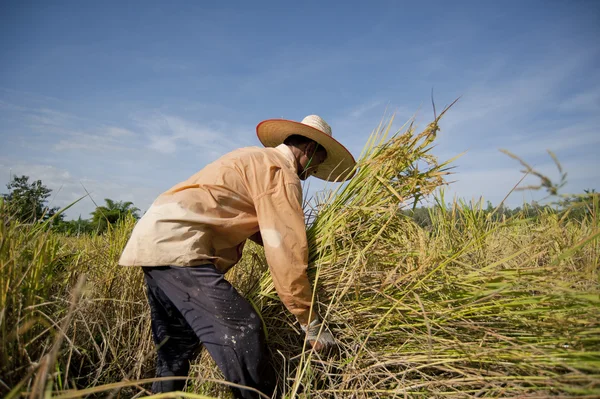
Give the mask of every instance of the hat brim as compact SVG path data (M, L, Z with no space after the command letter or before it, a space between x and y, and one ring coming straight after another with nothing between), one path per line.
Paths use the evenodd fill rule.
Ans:
M325 148L327 152L327 157L325 161L317 167L317 171L312 176L328 181L335 182L341 182L350 179L354 175L356 163L351 153L340 143L332 137L317 129L307 125L294 121L282 119L269 119L259 123L256 128L258 138L265 147L275 147L283 143L289 136L297 134L313 140Z

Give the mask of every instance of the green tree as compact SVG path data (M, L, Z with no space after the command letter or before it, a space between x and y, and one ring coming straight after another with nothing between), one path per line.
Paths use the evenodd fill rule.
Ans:
M429 228L433 225L430 216L430 208L424 207L416 207L418 208L403 210L402 213L406 216L411 217L418 225L424 228Z
M593 214L598 211L598 205L600 202L600 194L594 189L584 189L584 194L573 195L566 198L559 202L562 212L569 212L569 217L580 220Z
M95 229L98 233L102 233L107 229L109 225L112 225L123 219L128 215L131 215L138 220L139 216L138 214L139 209L133 206L133 203L128 201L115 201L105 198L106 206L98 206L94 212L92 212L92 223Z
M1 195L6 203L4 208L9 217L15 218L20 221L26 223L30 223L45 220L55 215L59 208L55 207L50 208L46 203L48 198L51 194L52 190L43 185L41 180L37 180L30 183L28 176L14 176L12 180L7 185L9 193ZM55 216L54 222L62 220L63 214Z
M82 234L86 234L91 233L95 231L93 226L92 221L86 219L82 219L80 215L77 220L73 220L63 221L54 225L53 230L60 233L71 236L78 236Z

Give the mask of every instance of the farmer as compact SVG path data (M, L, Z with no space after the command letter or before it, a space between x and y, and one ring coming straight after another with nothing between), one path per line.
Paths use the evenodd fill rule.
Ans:
M256 389L270 396L276 387L276 377L271 365L260 318L250 303L239 294L224 277L225 272L239 261L247 238L264 245L266 257L276 290L285 307L296 317L308 340L316 351L335 343L331 333L323 329L315 308L311 312L312 289L307 276L308 249L302 206L302 191L300 181L312 175L328 181L343 181L350 177L355 163L351 154L332 137L330 126L320 116L310 115L300 123L281 119L265 120L257 126L258 138L266 148L252 147L239 149L225 155L159 196L136 225L119 261L121 265L143 267L151 314L153 338L157 348L157 377L188 376L190 362L197 355L200 345L204 345L228 381ZM152 388L153 393L183 389L185 380L154 381ZM234 395L239 398L258 398L256 391L233 387Z

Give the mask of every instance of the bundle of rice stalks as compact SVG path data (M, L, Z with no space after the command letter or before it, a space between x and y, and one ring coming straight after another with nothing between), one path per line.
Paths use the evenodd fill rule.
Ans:
M465 206L456 206L452 215L442 203L432 218L437 221L433 231L424 231L400 211L442 186L451 161L439 162L430 153L441 118L437 118L419 135L412 124L390 137L392 122L382 123L372 135L359 160L355 177L325 201L307 232L310 249L310 271L315 287L315 304L339 343L335 351L326 355L314 353L302 339L299 327L278 300L270 275L266 271L250 296L266 324L270 343L284 385L285 397L344 398L419 396L425 397L454 395L463 397L498 396L540 393L598 394L600 387L600 320L598 284L587 271L594 258L581 256L575 261L569 255L586 233L598 235L598 229L581 229L560 250L556 249L557 236L546 233L541 240L532 239L515 246L509 240L520 220L493 223L482 214ZM509 250L494 259L486 256L491 238L494 246L509 246ZM569 268L571 283L561 283L561 275ZM460 213L461 227L455 226L456 213ZM560 233L562 226L555 222L554 229Z

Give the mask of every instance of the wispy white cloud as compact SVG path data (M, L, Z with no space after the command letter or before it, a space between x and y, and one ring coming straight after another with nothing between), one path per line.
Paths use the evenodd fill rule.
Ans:
M68 170L51 165L22 162L16 162L6 157L0 157L0 186L5 188L10 180L10 176L16 176L25 175L30 177L30 181L41 180L44 185L53 190L49 202L51 206L65 207L84 196L90 195L82 200L67 211L67 216L74 219L80 215L86 219L95 208L95 203L102 206L105 197L115 200L131 201L143 211L148 208L155 197L161 192L157 188L140 185L133 185L125 181L114 179L99 180L75 175ZM4 193L6 189L0 190Z
M106 137L88 134L73 134L71 139L63 139L54 144L53 149L59 152L74 150L97 153L105 153L108 151L125 151L129 148L126 147L115 145L108 142Z
M531 130L526 134L515 134L508 136L501 140L495 141L495 145L491 145L484 148L469 149L456 163L470 167L491 168L508 164L511 160L504 154L499 149L505 149L534 164L540 159L546 159L548 150L554 152L561 160L565 157L571 158L571 152L576 151L589 155L590 149L600 145L600 134L594 119L582 121L565 127ZM449 158L457 154L456 152L446 147L435 150L440 158ZM442 127L445 127L442 120Z
M514 152L518 152L522 156L543 154L547 150L555 152L559 154L564 151L574 149L582 149L588 150L590 146L594 147L600 145L600 132L596 125L586 121L574 124L573 125L546 132L537 132L535 135L520 137L506 143L512 147Z
M196 171L206 163L228 151L240 146L249 145L253 137L253 127L221 119L216 115L207 119L208 123L202 123L171 112L149 112L131 109L124 115L115 115L115 122L82 117L71 112L46 106L34 107L4 101L0 106L2 110L10 112L23 134L7 136L4 142L11 145L10 149L22 151L23 158L6 151L1 152L0 181L7 183L11 174L22 174L41 180L58 195L54 205L65 206L85 194L82 184L90 191L97 202L102 202L104 197L119 200L129 200L144 210L158 194ZM88 198L68 212L70 216L81 214L85 217L95 208ZM28 155L35 144L35 151L44 154L43 160L32 161ZM157 157L156 152L167 155L183 155L175 168L172 157ZM189 112L204 114L212 108L196 108Z
M500 201L520 179L520 166L497 149L504 148L516 154L535 167L556 174L556 169L552 163L548 163L547 149L556 153L573 183L566 188L577 192L582 178L587 180L589 185L599 184L596 178L577 165L586 165L586 169L600 169L593 149L600 144L599 124L600 114L594 111L595 89L584 88L579 90L571 86L572 80L593 62L595 52L571 46L566 50L548 54L537 62L519 66L518 72L509 57L504 62L496 61L481 67L486 71L474 80L461 99L448 113L441 123L442 128L435 151L442 158L449 158L468 149L466 154L457 161L454 178L458 181L450 187L451 192L469 198L485 194L491 201ZM512 196L519 204L525 193L520 193ZM582 116L577 118L565 113L576 111ZM571 97L564 101L564 91L573 93ZM528 198L537 198L542 194L530 193ZM589 77L594 83L597 78Z
M600 87L595 87L588 90L581 92L569 97L564 101L560 103L558 108L562 111L578 111L593 112L600 113Z
M498 153L509 162L494 162L478 167L461 167L459 172L452 175L447 179L451 184L445 189L449 194L470 200L483 197L496 205L507 196L515 186L522 188L530 186L536 186L540 185L540 179L533 175L524 175L522 166L518 162ZM581 193L583 189L600 187L600 170L597 159L592 157L573 159L561 163L562 172L558 168L556 164L551 160L550 156L546 156L543 162L532 165L536 171L548 177L553 183L557 184L561 182L561 173L567 172L566 185L560 189L560 194L572 194ZM537 190L527 189L514 191L509 197L505 203L511 206L520 206L524 202L543 199L548 197L548 193L543 189Z
M12 113L12 118L20 118L21 130L29 129L30 142L22 141L24 145L28 146L32 144L32 137L44 137L52 142L50 148L57 152L74 150L97 154L109 151L122 151L130 148L129 142L125 140L135 138L136 133L124 127L113 126L100 122L80 117L70 113L46 107L37 108L2 102L0 106Z
M131 130L120 127L109 126L105 128L106 132L106 134L110 137L119 138L128 137L132 137L136 135L137 134L131 131Z
M134 137L134 133L125 129L113 127L90 127L88 131L82 130L63 128L59 128L53 131L58 134L56 138L60 140L54 144L53 149L56 151L65 151L72 150L85 151L90 153L106 155L106 151L125 151L129 150L133 147L132 143L122 140L123 137ZM59 139L61 136L66 138Z
M447 116L444 122L446 128L461 136L470 135L489 138L490 132L497 131L500 135L522 134L523 130L536 124L532 115L546 112L551 116L550 111L557 109L562 100L562 91L571 79L585 67L590 65L595 55L587 49L571 48L567 56L562 52L549 55L535 64L523 66L517 71L509 58L505 63L493 63L488 72L473 82L463 94L461 99ZM571 106L582 101L577 93ZM583 97L588 97L587 92ZM479 135L475 134L478 129Z
M14 102L19 101L25 101L37 104L52 104L56 105L64 103L59 98L21 89L17 90L5 87L0 87L0 95L10 101L6 102L14 106ZM4 101L0 100L0 104Z
M210 153L221 153L228 149L232 149L236 142L249 142L246 129L241 126L222 121L212 121L206 125L178 116L158 112L144 117L137 116L135 121L140 131L148 140L147 147L156 151L164 153L173 153L182 147L194 147Z
M536 63L516 66L510 58L492 60L486 65L481 65L481 70L471 81L463 93L444 93L442 100L450 101L462 94L462 98L447 114L441 122L441 131L434 151L443 161L467 150L466 154L455 162L455 174L448 178L454 182L448 189L449 193L466 198L478 198L483 195L496 204L501 201L521 178L520 165L497 150L504 147L522 157L544 173L559 179L556 168L546 153L546 149L556 152L568 176L568 185L563 189L574 193L600 184L598 172L600 165L594 150L600 143L600 114L597 105L597 90L586 88L578 91L570 86L570 81L589 65L594 56L588 50L574 47L569 49L569 56L565 56L564 51L552 54ZM360 131L369 132L378 124L384 109L370 106L379 103L367 101L355 109L339 115L334 121L334 125L351 133L352 138L347 140L356 152L359 148ZM542 192L514 192L509 199L514 207L524 200L540 199L546 195ZM399 108L398 122L408 120L417 109L409 110L406 104ZM417 115L418 124L429 122L431 114L422 110ZM585 117L576 119L561 113L565 111L584 113ZM574 95L566 100L562 99L566 88ZM534 178L528 177L523 184L538 184ZM435 98L439 113L440 99Z
M30 109L28 117L30 121L30 125L33 127L42 128L52 127L61 129L65 129L74 124L76 120L80 120L81 119L68 113L46 108L39 108L37 109Z
M373 100L357 106L348 112L348 117L350 118L357 119L363 116L367 113L377 108L381 108L383 104L383 100Z
M162 153L169 154L174 153L177 149L177 138L173 136L155 136L153 135L149 137L150 141L148 148Z

